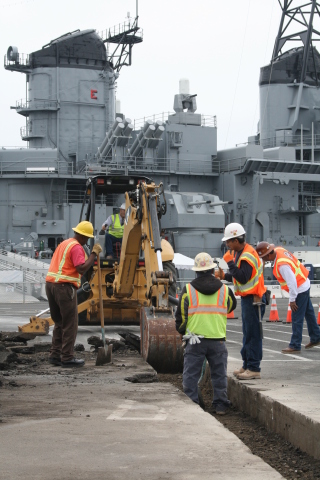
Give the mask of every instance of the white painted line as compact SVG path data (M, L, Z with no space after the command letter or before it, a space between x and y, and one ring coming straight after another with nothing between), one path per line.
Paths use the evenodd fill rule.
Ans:
M315 360L305 358L300 356L298 353L298 355L288 354L282 354L282 352L280 351L276 351L263 347L263 352L270 352L276 354L280 354L280 355L292 358L303 361L313 362ZM242 342L240 342L229 340L227 338L227 343L231 343L241 345L242 347ZM288 343L284 341L283 341L281 342ZM266 338L265 336L264 338Z

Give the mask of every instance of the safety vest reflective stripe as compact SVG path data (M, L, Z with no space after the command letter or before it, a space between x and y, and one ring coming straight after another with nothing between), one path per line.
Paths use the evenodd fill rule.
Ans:
M228 287L224 285L215 293L211 295L204 295L197 291L191 284L187 284L186 288L188 297L188 316L187 327L194 333L202 335L206 338L225 338L226 334L227 311L228 299Z
M118 238L122 238L123 236L124 229L124 225L121 225L120 218L119 214L115 214L117 215L112 215L112 224L109 226L108 233L113 236Z
M294 270L294 272L293 272L296 278L299 274L300 275L306 280L308 277L304 275L300 267L300 263L299 259L297 265L295 265L292 261L288 259L288 260L281 258L276 262L276 270L278 274L280 274L279 269L282 263L283 265L290 264ZM286 284L286 282L279 282L280 284L282 283Z
M244 260L248 262L252 267L252 276L249 281L245 284L238 283L234 278L233 281L235 288L235 293L241 295L258 294L256 295L262 296L265 291L264 283L263 278L263 266L262 262L259 258L254 249L250 245L246 244L243 252L238 259L236 266L240 268L241 261Z
M197 307L198 303L198 293L196 289L190 284L190 297L191 303L190 307L194 306ZM188 308L188 312L190 309L191 308Z
M226 315L227 313L227 307L222 307L218 308L213 306L209 308L208 308L201 306L197 307L199 308L192 309L188 309L188 315L192 315L196 313L199 314L211 314Z
M66 246L63 252L62 257L59 264L57 272L48 271L47 276L54 279L54 283L57 283L62 281L66 281L74 284L79 287L81 284L81 275L77 273L77 276L73 276L67 275L62 273L66 262L67 256L68 251L74 246L78 244L80 244L76 241L70 241ZM48 281L50 281L49 278Z
M198 304L198 293L196 289L189 283L189 290L190 298L192 303L188 308L188 315L192 315L196 313L199 314L203 313L216 314L227 314L227 302L225 302L226 292L226 288L224 288L224 293L222 296L220 293L222 289L219 290L217 294L218 298L217 297L218 304Z
M71 282L78 282L78 277L73 277L60 274L56 274L52 272L48 272L48 276L55 278L55 282L57 282L61 279L63 280L67 280Z
M273 273L277 279L282 289L289 291L286 280L282 276L279 269L280 267L285 265L290 267L295 277L298 287L302 285L307 279L309 274L308 270L303 266L299 260L294 257L291 253L280 247L277 247L275 250L277 255L273 271Z

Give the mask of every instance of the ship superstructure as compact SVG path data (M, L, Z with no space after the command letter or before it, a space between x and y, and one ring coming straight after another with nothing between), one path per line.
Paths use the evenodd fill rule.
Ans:
M316 248L320 239L320 113L320 57L315 45L319 36L320 12L319 1L285 0L281 2L282 11L279 30L270 64L261 68L259 85L260 91L260 120L257 135L249 138L243 146L219 151L217 143L217 119L213 116L205 116L197 112L196 96L184 85L174 99L173 112L167 116L157 115L134 121L116 108L115 87L121 68L131 63L133 45L142 41L142 34L137 20L118 29L110 29L102 37L94 30L70 32L50 42L41 49L26 56L20 55L16 47L9 47L5 61L6 70L25 72L28 96L25 102L16 104L16 111L27 120L20 134L27 143L28 148L0 150L0 205L1 217L8 220L1 225L0 239L17 243L32 232L37 234L36 247L53 250L61 240L68 237L79 217L84 186L87 177L96 173L142 173L164 184L168 212L161 220L162 233L173 243L175 250L193 257L200 251L206 251L219 258L224 248L221 244L222 233L226 223L234 221L244 224L250 244L264 239L293 248ZM124 199L115 196L100 198L101 206L96 219L97 233L104 219L116 210Z

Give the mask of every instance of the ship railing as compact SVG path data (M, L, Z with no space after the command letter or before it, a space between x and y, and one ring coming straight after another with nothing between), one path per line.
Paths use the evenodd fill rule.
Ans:
M136 19L128 19L128 20L120 24L120 23L100 32L97 32L100 37L105 41L108 41L109 38L117 37L118 35L131 32L131 31L135 31L139 30L139 37L143 36L142 35L142 30L137 26L137 22Z
M154 123L158 121L163 123L167 122L169 115L173 115L176 113L174 112L163 112L159 113L133 120L134 130L138 130L143 127L144 123L148 120L150 120L154 122ZM208 115L201 115L201 126L213 127L217 128L217 120L216 116Z
M0 160L0 176L14 174L21 174L26 176L31 175L63 176L68 175L73 176L77 173L73 162L67 162L63 160L57 160L55 156L51 158L46 157L45 163L42 159L30 157L26 152L26 158L20 161L4 160Z
M219 173L222 172L228 172L238 170L242 170L245 164L248 159L247 157L235 157L237 158L226 159L222 159L224 160L217 161L218 165L218 169Z
M30 100L26 101L21 99L16 101L16 109L21 110L19 109L28 110L35 110L52 109L56 109L58 108L58 104L57 100L50 100L46 99L40 100L41 99Z
M122 171L148 172L168 174L172 173L201 175L206 174L216 175L219 171L219 163L215 158L211 159L187 158L180 157L178 158L159 158L149 157L131 157L127 159L106 159L101 163L87 164L86 169L86 175L88 176L98 173L107 173L113 171L113 170Z
M220 163L214 158L210 159L194 158L185 158L181 157L177 158L131 157L128 159L106 159L100 163L91 163L87 162L82 169L78 172L74 162L67 162L63 160L56 160L56 158L46 158L46 163L41 159L26 155L26 159L18 161L0 160L0 176L9 175L18 175L31 176L29 175L56 176L87 177L95 173L108 173L113 170L124 171L151 172L168 174L172 173L204 175L202 174L215 175L221 171Z
M4 249L0 249L0 256L2 263L20 265L27 269L27 270L31 272L38 273L42 271L46 273L48 269L48 264L33 258L23 255L8 251Z
M312 135L313 134L293 135L289 133L284 133L283 136L272 137L261 139L261 145L265 148L272 148L284 146L292 146L296 147L307 146L311 147L313 145L319 149L320 147L320 134L316 134Z
M15 58L14 60L10 60L6 54L4 57L4 67L12 65L30 66L30 58L29 54L18 54Z

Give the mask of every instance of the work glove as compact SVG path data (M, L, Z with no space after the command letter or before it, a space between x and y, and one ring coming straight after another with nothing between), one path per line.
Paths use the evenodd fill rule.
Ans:
M93 246L92 251L91 253L95 253L97 257L102 251L102 248L100 244L98 243L97 243Z
M218 270L216 270L214 274L216 278L221 279L219 280L224 280L225 278L225 274L223 270L219 267Z
M230 250L228 250L223 257L223 258L225 261L227 263L231 261L234 261L234 252Z
M192 345L197 343L201 343L200 338L205 338L201 335L197 335L192 332L187 328L187 330L188 334L185 334L183 337L183 341L190 341L188 342Z

